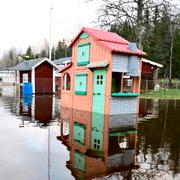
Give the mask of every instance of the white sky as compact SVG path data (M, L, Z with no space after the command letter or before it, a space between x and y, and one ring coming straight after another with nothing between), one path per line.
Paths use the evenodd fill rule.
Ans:
M50 7L50 0L0 0L0 55L2 55L4 50L7 50L11 47L16 47L17 50L22 49L23 51L26 50L28 45L30 45L36 49L41 45L45 38L49 41L49 37ZM87 0L52 0L53 4L52 37L52 42L56 42L61 39L64 38L69 40L72 39L81 28L83 26L92 27L96 25L92 21L96 20L97 14L97 10L99 6L98 2L93 2L87 3Z
M45 38L49 41L50 3L52 1L53 3L52 38L52 42L55 43L60 39L64 38L70 41L77 33L81 28L83 26L94 27L95 25L93 21L97 20L97 10L100 6L100 1L96 0L92 2L87 3L87 0L5 0L0 0L0 57L4 51L10 49L8 48L14 47L19 50L25 51L30 44L33 48L37 50L42 44ZM179 4L180 0L171 0Z

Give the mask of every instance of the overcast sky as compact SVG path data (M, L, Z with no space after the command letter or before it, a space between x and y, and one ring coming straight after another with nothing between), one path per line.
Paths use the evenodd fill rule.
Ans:
M33 48L38 48L42 43L45 38L49 41L50 7L51 1L53 5L52 28L52 41L56 42L60 39L64 38L69 40L72 39L81 28L83 26L92 27L96 25L92 22L96 19L97 12L99 5L96 1L88 3L87 4L87 0L2 0L0 4L0 55L2 55L4 50L6 50L11 47L15 47L18 49L26 50L28 45L32 45Z
M53 5L52 26L52 41L54 43L63 38L71 40L81 28L83 26L93 27L96 25L93 21L97 20L97 10L100 6L99 0L87 3L87 0L1 0L0 3L0 57L6 49L7 50L11 47L16 47L18 51L20 48L24 52L30 44L33 48L38 50L38 46L39 48L46 38L49 42L50 7L51 1ZM172 2L180 3L180 0L172 0Z

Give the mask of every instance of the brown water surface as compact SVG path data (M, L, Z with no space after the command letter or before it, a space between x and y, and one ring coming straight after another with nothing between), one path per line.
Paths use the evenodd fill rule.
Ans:
M0 179L13 180L40 180L99 179L163 179L180 179L180 101L170 100L141 100L138 126L138 130L131 127L119 126L118 131L114 132L102 131L100 134L96 133L96 136L102 140L102 148L97 139L95 147L90 147L86 141L84 145L73 140L73 132L72 127L71 116L69 113L69 119L61 119L59 114L60 100L52 96L40 96L42 97L24 98L0 97ZM91 117L89 113L81 112L75 112L74 116L86 117L87 119ZM90 133L90 128L86 126L86 131ZM96 148L96 151L91 149Z

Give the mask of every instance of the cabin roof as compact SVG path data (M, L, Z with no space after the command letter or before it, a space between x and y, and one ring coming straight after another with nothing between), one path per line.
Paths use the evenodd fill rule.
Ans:
M46 58L39 58L37 59L23 61L18 64L15 66L11 68L11 70L20 71L25 71L30 70L36 67L46 61L57 69L59 68L53 63Z
M142 62L155 66L161 68L163 67L163 65L159 63L146 59L142 58Z
M141 55L146 55L146 53L138 49L135 51L129 50L128 47L129 42L125 39L117 34L112 32L108 32L100 30L83 27L81 30L71 43L70 46L71 48L73 45L79 37L80 36L82 32L84 32L92 36L92 37L98 44L111 51L112 52L116 52L128 54Z
M52 62L57 65L61 65L63 63L68 61L72 61L72 57L62 57L64 58L60 58L53 61Z
M70 62L70 63L59 71L61 73L67 69L68 69L72 66L72 62Z

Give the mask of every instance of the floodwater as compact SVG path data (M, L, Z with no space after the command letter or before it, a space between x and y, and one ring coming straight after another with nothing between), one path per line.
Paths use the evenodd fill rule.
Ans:
M94 136L101 137L102 143L98 140L94 139L94 143L93 147L88 145L87 136L84 144L80 142L73 142L73 135L71 116L66 111L67 119L60 118L60 101L57 97L49 96L38 96L40 97L24 98L0 97L0 179L13 180L51 180L90 179L155 179L180 179L180 101L170 100L140 100L140 110L138 126L138 131L129 126L125 128L124 123L122 130L119 126L119 132L108 132L102 131L101 134L94 134ZM91 116L83 112L75 112L74 116L79 116L89 118ZM86 128L87 133L92 133L88 127ZM83 130L76 135L82 134Z

